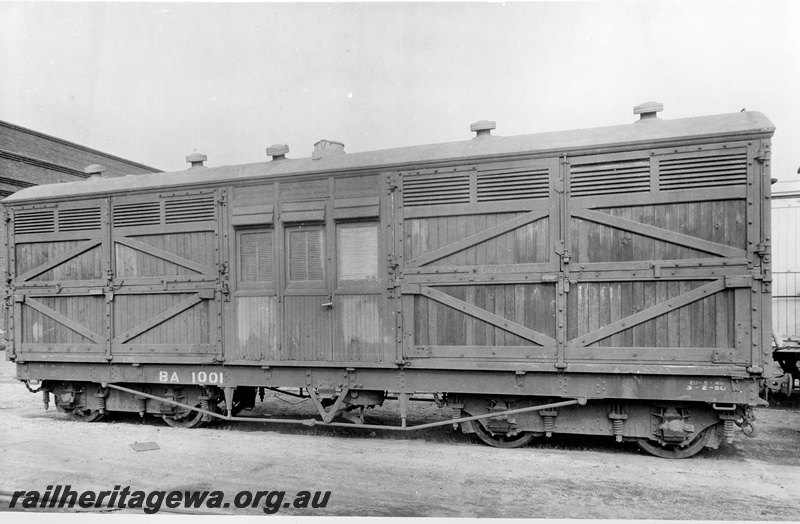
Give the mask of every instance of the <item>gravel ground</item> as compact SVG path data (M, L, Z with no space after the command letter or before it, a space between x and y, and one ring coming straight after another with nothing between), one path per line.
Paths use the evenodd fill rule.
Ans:
M94 424L73 421L53 408L44 412L39 398L14 379L14 365L4 360L0 362L0 511L9 511L10 495L17 490L45 490L47 485L70 484L73 490L113 490L115 486L130 486L130 490L221 490L230 503L240 491L285 491L287 501L302 491L331 491L326 508L278 507L278 516L449 517L741 520L800 520L800 406L794 400L756 411L760 435L751 440L738 433L734 445L704 451L692 459L672 461L649 456L630 443L617 444L610 438L558 436L540 440L517 450L494 449L447 427L400 434L359 429L220 422L194 430L170 428L158 419L119 414ZM256 412L297 417L315 413L309 402L293 404L297 399L270 397L256 407ZM444 419L451 414L430 403L412 403L412 424ZM174 513L264 516L264 505L237 509L231 503L228 508L170 511ZM383 408L370 413L368 422L387 423L396 412L396 402L388 401ZM134 452L131 443L156 442L158 450ZM125 509L112 512L141 514L141 510ZM95 514L102 509L79 510Z

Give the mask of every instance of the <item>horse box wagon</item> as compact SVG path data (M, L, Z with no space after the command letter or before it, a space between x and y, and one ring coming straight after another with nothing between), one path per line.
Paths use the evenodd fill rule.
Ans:
M493 135L494 121L473 123L474 139L346 155L342 143L320 140L309 158L290 159L285 144L268 148L269 162L205 168L203 155L188 156L193 168L180 172L105 178L27 188L4 200L8 233L7 315L9 358L17 363L17 377L76 418L93 421L114 410L156 415L173 425L192 426L214 419L288 421L240 416L266 390L292 391L313 401L320 417L290 422L379 427L364 420L364 409L397 399L399 422L383 429L407 431L423 427L408 419L408 399L424 394L451 409L439 425L454 424L497 447L519 446L538 436L565 433L605 435L632 442L659 456L684 457L733 439L736 424L749 430L770 354L770 122L757 111L664 121L656 116L662 105L648 102L634 109L640 121L611 127L507 137Z

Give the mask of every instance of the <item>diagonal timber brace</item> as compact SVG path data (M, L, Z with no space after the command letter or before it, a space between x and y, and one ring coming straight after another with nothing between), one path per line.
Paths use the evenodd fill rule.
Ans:
M496 237L521 227L549 216L549 209L540 209L528 212L510 220L506 221L475 234L424 254L412 260L406 262L405 267L421 267Z
M102 244L102 239L91 239L86 242L73 249L54 258L45 263L30 270L18 276L17 279L20 282L28 281L55 268L76 257Z
M569 341L568 344L584 347L655 318L692 303L706 298L726 289L726 279L719 279L702 286L629 316L623 318L612 323Z
M496 327L542 346L556 346L556 340L546 335L521 325L508 319L492 313L482 308L473 305L427 286L421 286L418 293L446 306L452 308L472 317L492 325Z
M623 230L648 237L719 256L730 258L743 258L748 255L744 250L658 227L645 224L631 220L588 209L577 209L572 212L573 217L589 221L606 226Z

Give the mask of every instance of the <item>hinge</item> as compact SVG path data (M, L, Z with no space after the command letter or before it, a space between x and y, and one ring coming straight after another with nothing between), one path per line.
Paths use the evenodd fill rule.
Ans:
M394 277L390 277L387 281L387 289L392 289L399 288L401 285L401 278L397 276L392 276Z
M770 269L759 266L755 266L751 269L751 273L753 280L758 280L768 282L772 282L772 274Z
M230 291L228 281L230 277L229 272L229 263L226 261L220 264L219 273L219 277L217 283L217 289L220 293L225 302L230 302Z
M758 153L754 158L754 160L758 161L763 163L769 161L771 152L769 144L762 143L762 146Z

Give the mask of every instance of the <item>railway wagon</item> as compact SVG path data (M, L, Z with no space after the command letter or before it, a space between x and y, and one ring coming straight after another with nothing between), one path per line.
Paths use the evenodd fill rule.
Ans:
M402 431L451 424L496 447L514 447L553 433L598 435L634 442L656 456L682 458L733 440L737 424L750 434L770 348L770 140L774 126L757 111L673 120L659 119L660 103L646 103L634 108L635 123L600 128L507 137L492 135L496 123L484 120L471 125L475 137L459 142L346 154L341 143L322 139L307 158L289 159L287 145L268 147L269 161L245 165L205 168L203 154L186 157L193 167L181 172L88 180L26 189L4 200L8 231L8 355L27 387L77 419L93 421L114 410L157 415L171 425L192 427L215 418L372 427ZM294 420L241 416L267 390L289 391L311 399L320 417ZM408 419L409 400L424 394L448 410L440 422L419 425ZM396 425L366 424L364 410L397 399Z
M788 395L799 392L800 384L800 369L797 364L800 357L800 323L797 316L800 311L800 281L797 276L800 271L800 244L798 240L798 228L800 224L800 181L779 181L773 187L772 213L773 261L773 326L775 337L774 359L787 374L775 383L779 388L770 387Z

